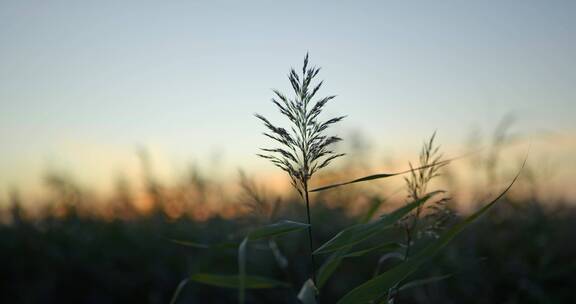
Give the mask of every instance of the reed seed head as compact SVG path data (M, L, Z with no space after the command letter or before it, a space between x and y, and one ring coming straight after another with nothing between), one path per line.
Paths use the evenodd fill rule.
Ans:
M273 90L274 94L272 101L283 116L289 120L289 128L278 127L260 114L254 115L263 122L267 130L264 135L274 140L277 146L273 148L262 148L263 153L257 155L269 160L275 165L289 174L293 186L302 195L305 190L308 181L314 173L330 164L332 160L345 155L336 153L329 148L333 144L342 140L338 137L326 135L325 131L332 125L342 120L345 116L336 117L326 120L320 120L319 116L327 103L336 97L334 95L320 98L315 98L324 81L313 83L321 68L316 67L309 67L309 56L306 54L300 75L292 68L288 76L295 97L289 98L278 90Z

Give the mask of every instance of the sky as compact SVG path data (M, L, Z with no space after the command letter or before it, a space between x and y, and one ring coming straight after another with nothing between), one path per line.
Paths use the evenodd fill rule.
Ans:
M570 1L164 1L0 1L0 189L37 187L45 170L68 170L87 184L108 185L116 174L134 171L139 165L135 152L140 146L150 150L158 166L177 173L187 163L213 164L222 175L241 167L254 172L275 170L254 154L267 143L261 134L263 128L253 115L256 111L280 122L280 118L270 101L273 87L289 93L288 68L299 67L305 54L309 52L312 64L323 67L320 76L326 82L320 94L339 96L327 108L326 115L348 115L335 130L344 136L354 130L361 132L379 149L398 152L417 146L436 129L444 145L463 143L474 128L490 132L503 117L511 113L515 118L514 129L523 134L552 134L573 150L576 136L576 2ZM576 169L575 157L565 161Z

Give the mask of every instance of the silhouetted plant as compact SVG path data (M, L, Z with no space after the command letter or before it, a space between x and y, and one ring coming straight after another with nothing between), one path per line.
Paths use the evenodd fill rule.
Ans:
M254 115L261 120L269 131L263 134L273 140L281 147L261 149L267 153L258 155L269 160L281 169L288 173L294 187L301 195L305 195L308 181L315 172L325 167L334 159L345 155L335 153L329 149L330 145L341 140L338 136L327 136L323 132L333 124L342 120L346 116L341 116L329 119L325 121L320 121L319 117L325 105L336 96L328 96L312 101L323 84L323 80L317 84L310 90L312 82L319 72L321 68L314 67L308 68L308 53L304 60L301 77L292 68L288 78L294 91L294 98L288 98L278 90L274 90L276 97L271 99L283 115L290 121L289 129L276 126L263 116L259 114Z
M409 163L411 170L409 176L404 178L406 185L407 194L408 201L416 200L424 196L427 192L428 186L432 179L439 176L439 170L449 163L442 161L442 155L439 151L439 146L435 145L436 132L434 132L428 141L424 143L419 156L419 163L418 167L424 169L415 170L413 164ZM413 238L417 237L419 232L418 227L424 207L424 205L420 205L402 221L402 225L406 233L406 248L404 260L408 258ZM450 199L444 196L442 199L434 201L432 205L426 207L432 211L427 216L437 222L426 222L431 227L435 227L437 231L441 227L441 223L445 222L449 211L445 203Z
M417 171L413 165L409 162L410 174L404 178L406 186L408 202L419 199L426 195L428 186L431 180L439 176L439 170L449 163L442 161L442 155L439 151L439 146L435 145L436 132L434 132L428 141L423 144L419 157L418 168L423 168ZM403 260L408 260L412 246L416 238L420 237L422 231L437 237L440 230L452 214L446 203L450 197L443 197L435 200L427 207L430 211L426 216L427 220L424 227L419 226L425 204L420 205L403 219L399 223L405 233L404 249ZM387 302L393 303L400 292L398 286L394 286L388 295Z
M415 168L410 164L410 170L393 173L380 173L316 188L310 190L308 184L314 173L325 167L334 159L343 156L330 150L330 145L342 139L323 134L331 125L342 120L344 115L321 122L318 118L324 107L334 96L320 98L316 103L312 100L321 87L322 82L313 86L312 82L319 72L319 67L308 68L308 55L306 55L301 76L293 68L288 76L296 97L290 99L275 89L273 102L290 123L290 128L278 127L263 116L256 114L269 131L263 133L277 143L277 147L261 149L266 153L258 154L289 174L292 184L306 203L307 224L286 220L263 226L250 231L238 245L238 274L228 275L197 273L184 280L175 293L174 302L185 283L191 281L216 286L238 289L238 299L240 303L245 303L245 289L289 287L286 283L274 279L247 274L246 265L249 243L266 240L270 243L274 238L290 233L307 229L312 267L311 278L305 281L296 297L304 304L315 304L319 302L319 292L345 259L363 257L371 253L383 253L387 256L400 257L400 261L381 273L379 264L374 276L345 294L337 303L392 303L398 291L438 281L449 276L434 277L406 282L409 277L417 271L471 223L490 209L514 185L519 173L498 196L476 212L429 240L415 253L409 253L413 236L424 205L444 193L444 191L427 192L427 185L437 174L440 167L448 164L450 160L442 160L434 143L435 135L425 144L421 153L419 166ZM323 191L352 184L397 176L410 172L410 177L406 179L409 201L400 208L371 220L378 208L370 208L365 215L359 217L358 223L342 230L313 251L309 193ZM391 242L374 242L374 238L382 238L385 232L403 223L409 229L408 237L405 244L397 243L398 237L392 238ZM314 256L328 255L316 274ZM222 245L208 245L189 243L194 248L216 248ZM268 246L275 256L280 253L278 246ZM445 202L447 198L441 197L436 201ZM381 202L374 202L372 206L380 206Z
M327 103L335 97L334 95L313 100L323 84L323 80L314 85L313 81L320 71L319 67L309 67L309 54L305 55L301 76L292 68L288 77L293 89L294 97L288 98L278 90L274 90L276 97L271 99L282 115L286 117L290 123L289 129L277 126L261 115L255 114L264 124L268 131L263 134L273 140L280 146L273 148L261 148L267 154L257 154L261 157L269 160L289 175L293 186L305 200L308 229L309 246L312 269L311 276L314 283L316 282L315 272L316 268L313 254L312 229L308 183L313 174L325 167L333 160L344 155L335 153L329 149L330 145L342 139L338 137L325 135L325 131L333 124L342 120L345 116L340 116L323 121L319 120L319 116Z

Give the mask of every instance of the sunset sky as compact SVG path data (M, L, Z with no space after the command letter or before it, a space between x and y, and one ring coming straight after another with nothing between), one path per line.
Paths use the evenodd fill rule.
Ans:
M548 157L561 159L567 173L576 171L576 1L358 1L354 2L314 1L19 1L0 1L0 196L11 188L37 187L45 170L66 170L86 184L107 187L119 172L133 172L138 166L135 152L139 146L149 148L161 171L176 172L186 163L214 164L223 176L241 167L252 172L270 172L273 167L255 156L258 147L266 145L262 127L252 114L259 112L276 121L280 119L270 101L273 87L289 93L288 68L299 67L306 52L310 53L312 63L323 68L319 76L326 81L322 93L339 95L327 108L326 115L348 115L335 130L344 138L353 131L361 131L377 150L399 153L416 149L425 137L437 130L441 142L449 148L464 145L473 128L488 134L507 113L515 116L514 132L537 138L543 133L551 138L555 149L547 149Z

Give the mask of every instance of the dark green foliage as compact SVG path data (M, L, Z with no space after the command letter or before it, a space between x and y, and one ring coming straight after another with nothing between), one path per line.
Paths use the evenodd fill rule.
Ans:
M373 300L381 301L392 293L395 302L409 303L450 302L484 303L501 302L554 303L572 301L571 276L575 268L573 257L576 252L570 241L574 238L575 209L544 209L537 201L517 202L506 200L503 196L516 180L517 175L507 189L491 202L468 217L461 219L441 233L438 239L425 239L414 247L414 254L401 260L375 259L374 254L398 255L403 248L401 227L394 224L441 192L432 192L368 223L375 211L375 202L368 204L367 213L352 219L344 217L342 210L332 210L320 204L313 207L314 214L331 220L326 234L315 236L324 242L317 253L332 253L323 260L316 285L308 279L307 270L301 266L303 241L299 231L309 228L308 224L285 220L255 228L241 225L244 220L226 221L215 218L201 224L186 219L167 223L159 213L129 221L108 222L80 217L73 212L60 219L46 217L37 222L30 222L19 216L12 226L0 226L2 262L0 300L4 302L36 303L48 298L66 302L134 302L163 303L180 301L269 303L284 299L286 303L297 303L297 298L307 303L318 302L313 295L320 291L322 302L360 303ZM471 231L453 245L448 245L459 233L500 201L502 205L476 229L471 225ZM290 262L290 268L276 263L278 256ZM470 294L482 293L484 297L470 299ZM277 243L262 244L281 236ZM214 287L224 287L232 290L220 291ZM279 217L289 218L280 212ZM431 219L423 218L424 224Z
M512 186L518 177L518 174L507 188L497 197L482 208L459 223L455 225L441 235L439 239L427 246L413 257L407 260L357 287L343 297L338 303L344 304L347 303L364 303L369 301L378 299L386 295L388 291L416 271L428 260L432 258L463 230L478 218L488 211L493 205L497 203Z
M424 203L433 196L442 192L435 192L402 207L387 215L383 216L379 219L369 223L363 224L358 224L347 228L338 233L335 237L325 243L313 253L316 254L330 253L342 249L351 247L388 228L393 225L411 211Z
M269 238L280 236L284 234L301 230L308 228L309 226L308 224L291 221L288 220L284 220L279 222L261 227L258 228L250 232L247 237L248 240L252 241Z
M245 229L236 220L232 221L215 218L205 223L198 223L188 220L152 222L151 218L124 222L113 222L77 218L73 219L47 220L36 223L25 221L15 226L0 226L0 303L169 303L179 281L195 273L233 273L236 268L236 250L223 248L207 250L184 247L167 241L165 237L177 239L193 239L205 244L228 242L227 235L237 235L236 241L243 237L235 232ZM416 280L452 274L452 277L436 283L416 287L400 292L400 303L571 303L574 299L573 282L576 230L576 211L573 202L567 202L565 207L541 207L554 202L515 201L504 198L494 209L470 227L410 278ZM278 239L280 248L290 262L287 275L276 265L270 252L254 248L248 261L250 273L290 283L294 287L248 291L246 303L271 303L278 299L290 299L282 303L293 303L300 286L307 276L301 262L308 258L301 252L306 249L307 241L303 234L295 233ZM378 258L378 252L363 257L344 259L332 278L328 279L322 288L322 303L334 303L347 292L371 276ZM185 286L178 303L237 303L237 291L190 282ZM317 242L325 241L355 220L344 217L341 209L329 209L319 204L313 207L313 214L333 219L328 229L317 230ZM390 230L382 239L393 239L394 231ZM376 245L379 239L369 242Z
M189 280L195 282L220 287L230 288L235 289L239 288L240 283L241 279L239 275L218 275L203 273L198 273L190 276ZM251 289L266 289L278 287L288 287L288 284L273 279L267 278L260 276L254 276L246 275L243 279L244 288Z

